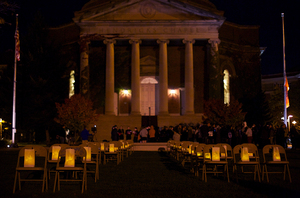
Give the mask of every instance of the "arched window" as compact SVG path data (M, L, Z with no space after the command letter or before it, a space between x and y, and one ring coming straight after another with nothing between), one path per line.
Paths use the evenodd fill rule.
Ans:
M223 75L224 73L223 77L223 81L224 95L224 104L230 104L230 76L228 70L224 70Z
M75 71L73 70L72 69L70 73L69 84L69 98L71 98L75 93Z

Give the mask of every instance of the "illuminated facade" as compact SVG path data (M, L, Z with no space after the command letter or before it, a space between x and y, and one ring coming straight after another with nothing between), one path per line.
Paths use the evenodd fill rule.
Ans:
M79 11L75 12L74 23L66 28L79 28L79 41L80 67L77 71L79 92L92 100L99 113L104 115L100 117L99 123L94 123L104 131L99 139L109 139L111 126L115 124L125 126L142 127L144 117L156 117L155 121L158 126L171 125L176 125L180 123L197 123L202 121L204 101L210 98L218 98L229 104L231 97L239 98L260 89L260 73L260 50L259 45L258 26L241 26L226 21L222 11L217 10L215 6L207 0L197 1L133 0L123 0L111 1L91 0ZM74 90L70 82L70 90Z

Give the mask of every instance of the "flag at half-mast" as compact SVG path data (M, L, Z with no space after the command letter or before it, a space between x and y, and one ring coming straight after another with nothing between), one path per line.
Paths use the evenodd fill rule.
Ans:
M16 24L15 39L15 55L17 60L20 61L20 43L19 34L18 23L18 19L16 20ZM18 18L18 15L17 16Z
M286 89L286 108L288 108L290 106L288 94L289 88L288 80L286 76L285 77L285 84L284 85Z

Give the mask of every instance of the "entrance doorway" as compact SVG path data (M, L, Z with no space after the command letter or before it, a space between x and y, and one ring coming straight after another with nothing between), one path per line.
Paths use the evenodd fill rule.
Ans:
M157 84L158 84L157 80L153 77L142 77L141 82L141 115L144 116L155 116L157 111L157 105L158 105L156 100L157 96L156 97L157 89Z

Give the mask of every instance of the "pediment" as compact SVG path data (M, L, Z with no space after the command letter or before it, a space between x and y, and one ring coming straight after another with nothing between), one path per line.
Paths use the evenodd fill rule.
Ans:
M130 0L128 1L118 1L110 3L102 4L98 6L94 6L88 9L83 10L75 13L75 17L73 20L76 22L89 22L112 21L174 21L197 20L202 20L223 19L223 16L221 16L203 9L189 5L179 3L174 1L152 0Z

